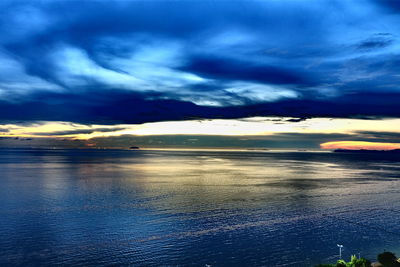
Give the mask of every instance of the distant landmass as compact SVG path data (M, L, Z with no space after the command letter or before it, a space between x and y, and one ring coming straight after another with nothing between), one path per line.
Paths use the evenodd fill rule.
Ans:
M137 146L132 146L128 149L141 149Z
M344 149L337 149L333 151L336 153L360 153L377 154L399 154L400 156L400 149L386 150L372 150L362 149L358 150Z

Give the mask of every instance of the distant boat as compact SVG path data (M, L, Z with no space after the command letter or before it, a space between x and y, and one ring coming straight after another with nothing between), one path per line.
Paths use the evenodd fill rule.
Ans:
M140 149L138 146L131 146L129 149L135 150Z

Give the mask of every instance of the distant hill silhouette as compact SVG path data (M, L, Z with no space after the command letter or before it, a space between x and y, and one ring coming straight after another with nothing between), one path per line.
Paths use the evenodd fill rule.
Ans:
M386 150L372 150L362 149L358 150L344 149L337 149L333 151L336 153L358 153L367 154L365 153L372 154L396 154L400 155L400 149Z

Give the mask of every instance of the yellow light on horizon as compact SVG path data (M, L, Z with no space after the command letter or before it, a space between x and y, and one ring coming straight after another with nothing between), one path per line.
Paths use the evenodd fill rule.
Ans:
M331 141L333 142L328 142L320 144L321 149L341 149L358 150L362 149L369 150L387 150L400 149L400 143L390 143L378 142L356 141Z
M216 119L204 120L172 121L156 122L140 124L98 125L88 125L66 122L39 122L28 126L17 124L0 125L0 129L6 129L7 131L0 134L1 136L22 137L40 137L63 138L80 139L85 140L93 138L126 135L135 135L139 136L154 135L209 135L232 136L271 135L283 133L312 134L331 134L335 133L355 135L359 132L368 131L374 132L378 130L385 132L396 132L400 134L400 128L393 125L400 125L400 119L365 120L357 119L323 118L313 118L301 121L294 122L287 117L254 117L242 119Z

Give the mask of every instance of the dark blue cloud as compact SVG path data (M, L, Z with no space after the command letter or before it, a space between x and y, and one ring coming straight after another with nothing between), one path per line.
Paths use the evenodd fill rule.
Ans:
M191 58L189 64L183 67L182 69L205 77L216 79L250 81L269 84L286 84L307 85L308 82L305 75L303 75L295 70L290 70L289 68L285 68L281 66L276 66L256 64L237 60L222 58Z
M196 117L205 118L237 118L249 116L281 115L302 118L314 116L334 117L369 116L399 116L395 102L399 100L400 67L397 37L400 33L400 17L387 10L399 10L396 1L283 1L79 1L1 1L0 38L0 120L49 120L72 121L87 123L137 123L161 120L179 120Z
M37 132L32 134L32 135L43 136L41 135L54 136L62 136L69 135L88 134L100 132L102 133L119 131L122 130L126 129L127 128L119 127L111 127L107 128L97 127L92 127L94 128L86 129L69 130L63 131L45 132Z
M0 120L4 122L43 121L68 121L89 124L98 124L139 123L172 120L204 119L211 118L240 118L258 116L270 116L299 117L295 122L314 117L359 118L363 119L385 117L400 117L400 110L398 106L400 99L400 93L389 93L385 94L375 93L369 93L348 95L335 98L307 100L303 99L283 100L260 104L220 107L201 106L188 102L176 100L146 99L148 95L141 95L127 91L109 90L103 90L95 94L90 92L76 94L54 93L39 93L27 101L19 103L0 101Z
M380 5L385 8L389 11L394 12L399 12L400 10L400 5L399 1L395 0L376 0L376 2L379 6Z
M365 50L380 49L384 48L390 45L394 42L394 40L393 36L389 33L377 33L369 38L362 41L357 45L357 48L361 50Z
M392 40L388 40L370 39L372 40L367 40L360 43L358 46L359 49L364 49L366 50L378 48L382 48L387 46L391 44L392 42Z

